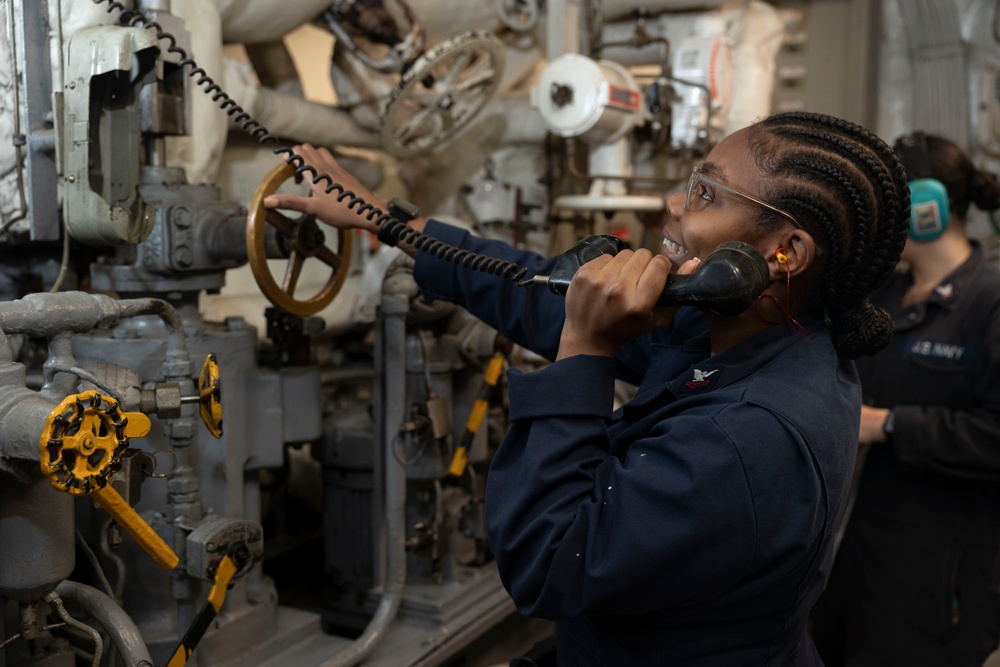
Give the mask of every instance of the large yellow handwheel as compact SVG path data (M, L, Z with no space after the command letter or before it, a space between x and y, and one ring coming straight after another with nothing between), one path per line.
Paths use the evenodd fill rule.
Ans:
M338 230L338 245L335 251L325 244L325 235L313 215L292 219L275 209L266 209L263 205L264 198L276 192L283 183L294 176L295 168L292 164L283 163L270 172L257 188L251 200L247 221L246 240L249 264L257 284L272 304L290 314L302 316L313 315L329 305L339 292L347 276L351 257L352 237L350 230ZM332 274L317 294L308 298L296 299L295 291L305 260L314 257L332 269ZM265 233L268 225L273 226L281 236L283 247L287 249L288 261L281 285L273 278L267 263Z

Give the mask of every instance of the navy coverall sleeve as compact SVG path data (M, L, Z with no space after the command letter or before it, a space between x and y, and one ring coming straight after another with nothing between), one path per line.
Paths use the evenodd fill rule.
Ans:
M565 314L564 299L542 286L521 287L511 280L492 274L460 266L457 262L445 260L427 252L417 251L414 276L425 298L429 300L440 299L458 304L512 341L549 359L555 359ZM515 249L503 242L479 238L462 229L430 220L424 233L450 245L483 255L512 262L527 270L526 277L547 273L554 260L541 258L537 253Z
M557 620L575 617L632 614L710 600L745 575L752 563L756 542L756 523L749 483L735 444L711 416L679 415L655 425L646 436L635 441L621 458L612 454L607 421L612 415L614 362L608 358L577 355L527 375L512 369L508 375L512 425L490 468L486 496L487 522L501 576L518 609L524 614Z
M565 317L565 299L541 285L523 287L502 277L462 266L421 250L416 256L414 276L425 298L446 300L458 304L512 341L551 360L555 358ZM555 258L544 258L533 252L514 249L507 243L477 237L462 229L430 219L425 229L426 234L452 246L487 256L513 262L526 270L526 277L549 274ZM640 383L648 364L649 354L648 341L629 341L618 355L616 372L618 376L634 384Z
M930 406L896 405L893 409L895 413L895 433L893 440L897 457L905 463L936 472L961 477L1000 481L1000 304L995 304L977 351L977 362L973 371L968 374L962 374L960 380L971 383L972 401L958 407L953 405ZM940 382L947 384L949 380L944 376Z

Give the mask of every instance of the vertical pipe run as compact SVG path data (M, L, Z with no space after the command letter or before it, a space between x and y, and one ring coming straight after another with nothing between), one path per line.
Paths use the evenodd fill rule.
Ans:
M348 667L356 665L366 658L385 635L399 608L406 577L405 528L406 476L405 467L392 452L395 441L406 418L406 385L405 332L409 301L408 296L393 294L384 286L382 301L382 328L379 333L384 363L383 406L382 419L384 438L380 439L383 448L382 461L384 468L385 550L386 570L382 596L374 614L363 634L348 647L324 663L321 667Z
M566 53L579 53L581 44L581 4L583 0L548 0L546 4L546 57L550 61Z

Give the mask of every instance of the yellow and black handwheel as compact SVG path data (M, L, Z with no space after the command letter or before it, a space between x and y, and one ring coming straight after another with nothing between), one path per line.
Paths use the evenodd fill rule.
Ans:
M263 204L264 198L275 193L284 182L295 175L295 167L284 162L269 173L255 191L249 207L246 234L246 241L249 264L257 284L272 304L290 314L302 316L313 315L329 305L341 289L348 273L351 255L352 235L349 230L337 230L337 248L333 249L326 245L326 235L314 216L306 215L293 219L275 209L266 209ZM332 270L330 277L314 296L296 299L295 293L305 260L314 257ZM270 224L279 234L279 244L287 256L288 261L281 284L274 279L267 263L267 229Z
M214 437L218 439L222 437L222 415L221 394L220 371L215 354L211 353L207 355L199 376L198 387L199 413L202 420Z
M56 489L75 495L91 495L115 520L161 567L172 570L180 560L172 550L109 483L109 478L121 468L121 456L128 446L128 437L144 437L152 427L149 418L139 412L123 412L116 400L94 390L66 397L50 414L40 437L40 468Z

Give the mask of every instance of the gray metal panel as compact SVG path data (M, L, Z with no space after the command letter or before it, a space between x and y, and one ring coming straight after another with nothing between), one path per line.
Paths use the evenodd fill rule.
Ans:
M878 74L878 61L873 39L877 37L876 23L873 19L877 3L873 0L771 0L771 4L781 13L788 27L784 46L778 54L776 65L776 82L773 100L773 111L802 110L824 113L844 118L871 127L878 99L872 93Z

